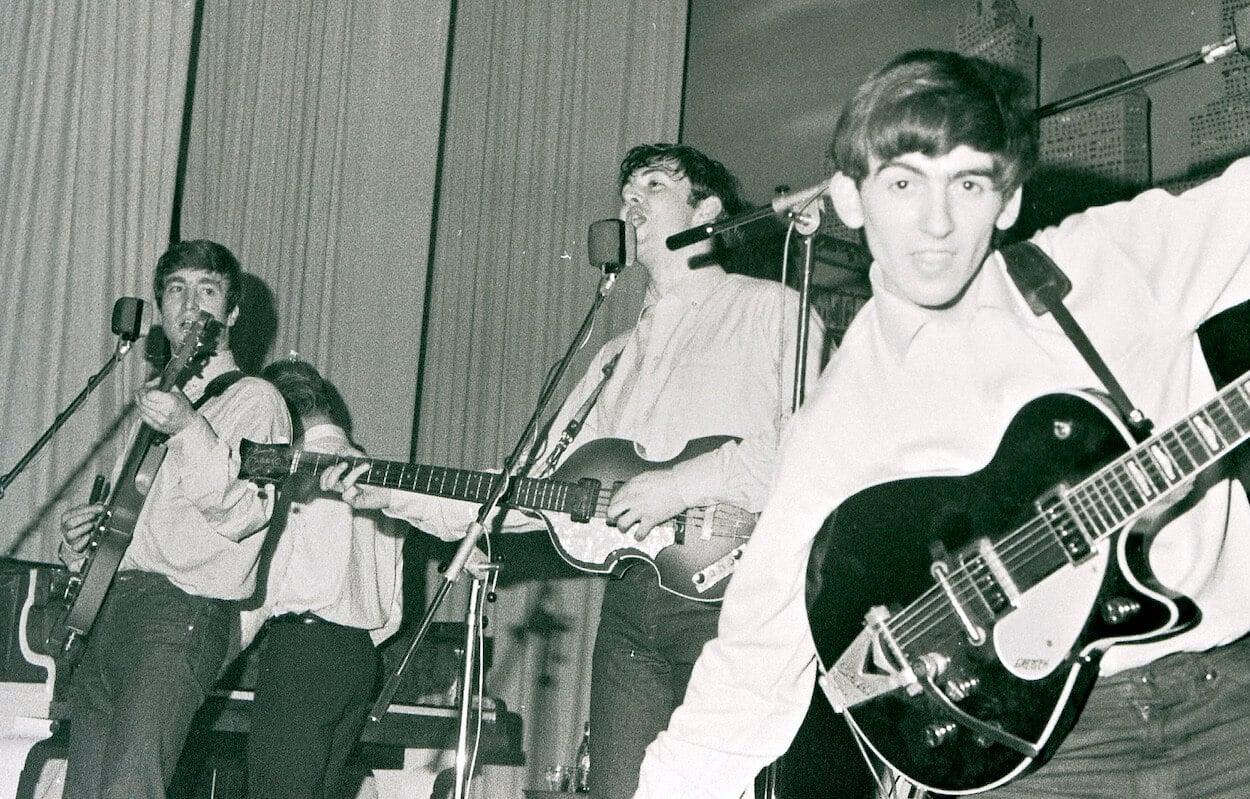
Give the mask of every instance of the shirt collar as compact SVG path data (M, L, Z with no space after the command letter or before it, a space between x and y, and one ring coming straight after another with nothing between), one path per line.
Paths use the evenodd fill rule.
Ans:
M644 303L644 311L662 300L682 301L695 307L703 302L707 297L727 280L728 275L720 265L713 264L692 270L679 282L671 287L664 295L655 294L649 286Z
M320 423L306 429L303 434L302 440L304 445L314 442L320 443L333 441L340 442L347 442L346 436L342 429L336 425L329 423Z
M882 338L893 353L901 359L918 333L925 326L945 318L943 312L920 307L883 289L880 267L874 262L870 269L869 277ZM1010 308L1018 296L1007 279L1001 255L996 250L989 255L968 289L968 293L961 302L974 303L977 310L985 308Z

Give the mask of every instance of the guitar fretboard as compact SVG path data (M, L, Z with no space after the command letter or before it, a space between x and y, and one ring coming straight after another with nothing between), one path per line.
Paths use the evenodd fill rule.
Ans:
M484 502L497 488L502 475L494 473L382 460L360 457L355 458L304 451L296 453L292 471L318 473L328 467L347 461L353 468L362 463L369 467L358 480L364 484L473 502ZM581 484L544 479L516 478L505 501L512 506L574 515L589 502L591 509L595 507L597 496L590 496L588 487Z

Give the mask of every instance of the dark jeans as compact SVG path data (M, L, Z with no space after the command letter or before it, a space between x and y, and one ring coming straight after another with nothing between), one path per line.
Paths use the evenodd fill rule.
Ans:
M676 596L659 588L654 571L644 564L636 564L620 580L610 580L606 586L593 657L591 695L590 789L594 799L627 799L635 792L645 747L666 727L672 712L682 701L694 664L704 644L715 636L720 604L699 603Z
M1250 738L1250 638L1203 653L1171 655L1146 666L1098 680L1078 722L1049 763L995 791L983 795L1003 799L1050 799L1058 797L1149 797L1153 799L1239 799L1250 796L1250 760L1245 751Z
M93 627L82 660L73 676L70 688L70 731L64 799L139 799L164 797L193 718L211 687L225 659L236 612L232 602L189 595L157 574L131 571L119 573Z
M344 786L345 767L369 712L379 668L379 658L367 631L323 622L303 623L297 619L281 619L267 625L259 657L254 699L251 708L248 744L248 767L249 799L327 798L340 796L349 787L354 797L354 786Z

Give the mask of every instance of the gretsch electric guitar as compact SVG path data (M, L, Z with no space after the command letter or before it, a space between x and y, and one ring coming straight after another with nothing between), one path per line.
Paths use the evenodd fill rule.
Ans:
M64 596L64 620L54 625L48 639L50 650L58 654L71 669L75 665L131 540L137 520L165 451L160 444L165 435L142 423L130 446L113 491L106 501L88 543L87 556L80 570L69 578ZM200 311L198 317L188 326L184 337L160 376L158 390L167 391L181 387L201 368L203 360L213 353L222 324L206 311Z
M636 455L632 441L610 438L594 440L573 452L550 479L517 478L504 502L509 507L538 512L559 555L574 568L593 573L620 574L630 559L640 559L652 565L664 590L693 600L711 602L722 599L727 582L754 526L756 515L729 504L690 509L656 528L642 541L608 524L604 518L612 492L622 482L642 472L665 468L717 448L730 438L708 437L692 440L678 457L666 462L649 462ZM302 451L284 445L262 444L244 439L240 448L240 478L272 483L296 473L316 473L341 462L370 465L359 480L362 484L479 503L489 498L500 474Z
M1096 679L1100 658L1111 645L1164 639L1194 625L1201 615L1192 601L1161 586L1148 569L1146 534L1132 526L1145 512L1181 495L1193 477L1250 436L1250 377L1245 375L1183 421L1135 446L1116 415L1094 395L1061 392L1032 400L1013 417L990 464L970 476L913 478L872 486L848 498L828 517L815 540L808 572L808 611L825 694L876 755L917 785L942 794L966 794L994 788L1046 762L1071 729Z

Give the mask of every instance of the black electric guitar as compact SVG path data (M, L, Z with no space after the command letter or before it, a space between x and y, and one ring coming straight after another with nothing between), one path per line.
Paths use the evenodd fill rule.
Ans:
M603 520L612 493L620 483L643 472L665 468L717 448L731 438L709 437L692 440L678 457L665 463L641 460L630 441L612 438L594 440L573 452L550 479L517 478L504 504L513 508L538 511L560 556L573 567L592 573L621 573L628 559L640 559L652 564L664 590L694 600L711 602L721 600L728 580L754 526L756 515L731 505L694 508L657 527L641 542ZM240 447L240 478L272 483L294 473L317 473L340 462L370 465L359 480L362 484L473 502L489 499L499 474L302 451L283 445L260 444L244 439Z
M880 758L917 785L944 794L972 793L996 787L1046 762L1072 727L1095 681L1101 656L1111 645L1165 638L1193 626L1201 615L1193 602L1160 586L1148 569L1146 535L1131 526L1145 512L1182 495L1190 479L1250 436L1250 377L1246 375L1176 425L1135 446L1113 411L1093 395L1058 393L1035 399L1016 413L990 463L970 476L913 478L869 487L846 500L827 519L815 540L808 572L808 612L821 670L820 683L830 701Z
M130 543L137 520L165 451L159 444L165 435L142 423L130 446L113 490L105 503L87 547L87 556L80 570L69 579L64 596L64 621L53 626L48 642L51 651L58 653L72 669L96 619L125 552ZM199 315L188 327L184 337L160 376L159 389L165 391L180 388L201 368L204 360L213 352L222 324L206 311L200 311Z

